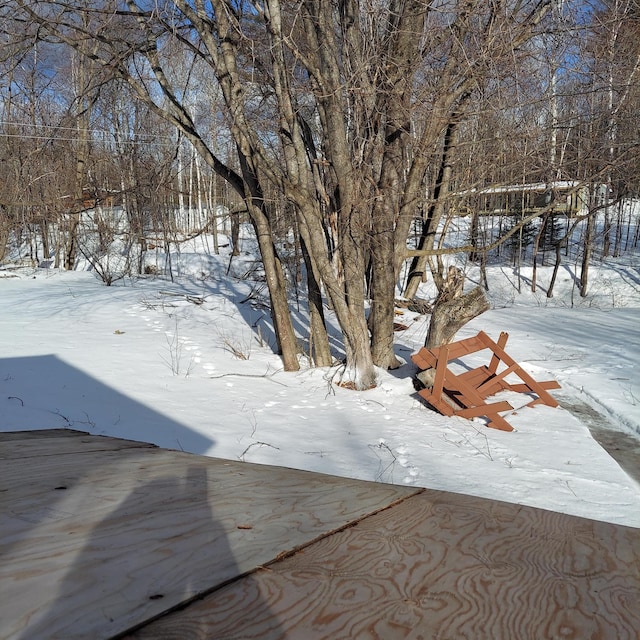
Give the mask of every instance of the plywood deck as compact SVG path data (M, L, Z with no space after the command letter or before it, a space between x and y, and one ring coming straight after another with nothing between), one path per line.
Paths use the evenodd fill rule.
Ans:
M0 434L0 638L16 640L129 638L164 639L298 638L302 640L352 638L447 638L536 639L569 638L636 639L640 623L640 530L525 507L442 492L364 482L286 469L232 462L159 449L149 445L67 431Z

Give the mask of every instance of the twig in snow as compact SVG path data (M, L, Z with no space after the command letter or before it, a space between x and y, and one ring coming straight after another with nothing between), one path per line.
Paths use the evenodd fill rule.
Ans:
M269 380L284 387L288 387L289 386L277 380L273 380L272 376L279 372L279 369L271 373L266 372L263 374L254 374L232 373L226 373L218 375L209 376L210 379L218 379L231 376L240 377L261 378Z
M239 457L240 460L244 462L244 457L250 449L254 446L265 446L273 448L279 451L279 447L277 447L268 443L262 442L255 442L246 447L246 448Z
M474 449L483 456L492 461L494 460L489 445L489 441L487 435L479 430L478 428L472 425L478 436L484 436L485 442L486 450L476 445L469 437L466 433L462 433L462 439L458 441L448 439L444 433L442 437L446 442L461 447L461 445L465 444Z
M566 484L568 488L575 497L579 497L577 495L571 487L568 480L565 480L565 484Z
M376 481L382 481L383 477L391 467L392 471L398 459L391 449L386 443L381 441L376 445L368 445L371 450L375 453L379 460L379 471L376 477ZM377 453L376 449L381 450L385 450L392 456L392 461L382 470L383 458ZM391 472L390 477L393 483L393 475Z

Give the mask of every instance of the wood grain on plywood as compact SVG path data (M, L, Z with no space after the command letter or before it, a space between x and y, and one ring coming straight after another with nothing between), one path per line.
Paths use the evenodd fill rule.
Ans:
M3 638L27 640L33 638L109 638L128 630L310 542L369 514L416 493L416 489L332 477L300 471L209 458L155 448L120 446L95 448L93 437L75 438L75 454L66 434L58 455L20 458L20 447L14 450L15 457L0 464L0 495L3 506L0 516L0 618Z
M192 640L210 638L302 638L309 640L344 638L447 638L466 639L489 638L493 640L582 638L636 640L640 623L640 530L563 515L543 510L429 490L321 540L305 550L227 586L185 609L168 615L131 635L129 640Z
M64 430L55 430L55 434L47 432L30 432L29 437L22 439L13 436L14 431L8 434L9 438L2 437L2 443L0 447L0 459L9 460L13 459L40 458L47 456L56 456L68 454L76 455L81 444L83 453L90 451L115 451L128 448L150 448L156 446L151 444L115 438L96 436Z

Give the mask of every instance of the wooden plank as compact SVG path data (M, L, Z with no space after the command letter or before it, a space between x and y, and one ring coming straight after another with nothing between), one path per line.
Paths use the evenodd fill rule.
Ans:
M511 385L502 379L496 380L492 377L496 374L490 374L487 366L483 366L467 371L459 375L466 383L478 389L486 384L487 386L483 395L487 396L494 395L501 390L510 389ZM494 383L496 387L494 391L493 384L489 383ZM489 391L486 389L492 389Z
M487 426L493 428L507 432L511 432L515 429L510 425L506 419L497 414L489 413L491 414L487 414L488 421Z
M476 335L468 338L447 344L448 352L448 361L454 360L466 355L486 349L488 347ZM439 357L439 346L430 350L437 360Z
M423 347L417 352L412 355L411 358L414 363L419 369L424 370L432 367L433 357L431 353Z
M486 349L488 347L476 336L445 345L448 351L446 358L447 362L457 359L465 355ZM411 356L413 361L419 368L424 369L435 367L437 362L441 359L440 354L441 347L436 347L429 350L423 347L417 352Z
M509 366L517 366L515 372L529 387L531 391L537 394L543 403L551 407L556 407L560 404L550 394L546 392L544 388L536 382L534 378L527 373L517 362L495 343L491 340L487 334L481 331L478 336L482 342L492 349L493 352L499 355L500 359Z
M511 391L522 393L532 392L527 384L508 384L504 387ZM561 385L555 380L549 381L537 381L537 384L546 390L555 389L560 389Z
M498 366L500 362L500 357L493 351L491 360L487 368L489 375L496 374ZM501 332L497 342L497 344L500 348L504 350L508 339L508 334L505 332Z
M484 416L488 416L491 414L495 414L498 412L514 410L508 401L499 401L497 402L485 404L456 411L456 415L465 418L470 418Z
M455 415L455 409L450 405L440 395L440 398L435 398L432 393L430 389L420 389L420 391L417 393L423 398L431 405L442 414L449 417Z
M436 372L433 385L432 395L435 399L440 400L442 394L445 375L447 370L448 356L448 347L445 345L440 348L440 355L437 362L436 368Z
M487 366L483 366L458 374L458 377L466 382L472 386L477 387L490 378L492 374L489 373Z
M470 384L465 380L457 376L448 369L445 375L445 388L452 391L454 396L455 401L464 407L454 411L454 415L467 418L484 416L488 418L488 422L487 426L509 432L515 430L505 419L498 415L497 411L514 409L509 403L504 404L500 403L492 403L505 409L492 409L492 404L487 404L483 396ZM465 414L466 409L470 411L470 414Z
M154 447L155 445L128 440L78 433L68 430L61 430L55 435L47 434L40 436L30 434L39 432L30 432L29 436L23 439L15 437L9 437L6 442L3 436L0 451L0 459L6 460L19 458L24 459L31 457L41 458L45 456L56 456L68 454L74 454L78 452L78 443L82 443L82 452L92 451L113 451L128 448L145 448Z
M301 638L312 640L343 638L378 638L389 640L428 638L547 639L556 638L636 640L640 622L640 530L517 505L434 491L427 491L325 538L301 552L231 583L181 611L171 613L127 636L127 640L188 640L218 638L260 639Z
M518 371L520 365L514 364L507 367L499 373L497 373L491 378L477 387L477 391L484 397L491 395L493 395L503 388L503 380L510 375Z
M422 489L371 483L293 470L216 459L153 448L80 451L91 444L78 437L78 453L3 461L0 467L0 531L0 586L0 619L3 639L50 638L111 638L242 575L280 556L418 492Z
M45 429L39 430L20 431L0 432L0 441L3 443L15 440L25 440L33 438L37 439L46 438L58 438L62 436L74 436L79 437L83 435L89 435L88 432L68 429Z
M142 457L140 448L107 450L91 448L88 444L78 440L76 452L57 456L45 456L40 459L31 458L4 460L0 466L0 486L4 506L10 511L17 504L25 513L31 509L52 508L55 504L68 501L69 492L84 492L83 485L89 483L92 503L80 507L92 511L101 509L103 499L112 505L121 501L138 482L135 478L144 478L148 466L152 464L162 468L168 464L164 451L154 447L141 449L151 453ZM88 447L85 454L81 454L81 447ZM96 513L95 518L102 517ZM89 519L88 525L93 526Z
M451 390L456 392L456 399L467 408L485 404L483 396L471 385L465 380L447 369L445 376L445 380L444 385L447 390Z
M460 374L460 377L467 383L481 391L484 396L488 397L505 390L513 391L517 391L521 393L530 393L531 391L527 385L512 384L503 379L506 375L498 378L498 375L490 373L488 366L482 366ZM537 383L545 385L546 383Z

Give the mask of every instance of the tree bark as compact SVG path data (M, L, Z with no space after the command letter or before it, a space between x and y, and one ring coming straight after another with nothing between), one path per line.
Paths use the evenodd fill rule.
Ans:
M331 366L332 362L332 357L325 322L321 288L315 272L315 268L313 264L304 240L301 239L301 248L306 269L309 307L310 320L309 339L309 357L312 363L316 366Z
M425 344L426 349L433 348L452 342L456 334L464 325L490 308L485 296L483 288L479 286L467 293L463 293L464 278L462 272L454 267L450 267L444 285L441 289L433 309L431 320Z
M288 308L285 282L277 254L269 206L262 196L272 191L294 206L312 266L309 287L313 343L322 307L320 286L329 299L340 324L347 361L344 379L363 389L375 383L375 364L390 368L399 364L393 351L394 287L406 254L407 235L416 212L424 207L426 175L444 136L437 204L429 216L427 233L436 234L451 176L456 124L471 93L489 86L489 73L530 38L551 0L541 0L505 11L503 2L481 3L476 0L459 0L441 13L439 4L412 0L390 0L386 3L345 0L336 3L304 0L294 6L271 0L256 4L253 12L230 0L173 0L173 23L137 0L104 5L118 10L113 15L71 3L14 1L57 42L65 42L79 51L91 32L76 27L81 11L95 19L96 62L126 82L138 98L184 134L214 171L228 182L245 201L257 235L271 297L274 326L286 368L297 369L297 346ZM214 153L210 133L200 118L202 98L191 101L202 83L211 82L221 96L221 111L238 156L223 162ZM371 337L365 314L365 274L371 268ZM333 234L329 240L323 231L330 228Z
M451 157L455 150L457 143L459 115L457 115L448 123L444 138L444 146L442 152L440 165L434 191L433 201L428 210L427 219L423 224L423 228L418 249L432 249L434 244L436 230L444 212L444 205L449 189L453 172L452 171ZM418 287L422 281L427 267L427 255L413 257L411 264L407 283L403 296L408 299L414 298L417 293Z
M558 271L561 264L561 255L562 241L558 241L555 246L555 259L554 266L547 292L547 298L553 298L553 292L557 278Z
M587 222L584 241L580 277L580 297L587 297L588 285L588 276L590 263L593 250L593 239L595 228L594 214L590 214L587 218Z
M275 247L273 232L269 218L265 209L265 204L260 185L254 174L250 161L238 150L246 190L245 199L248 205L248 211L254 227L263 264L269 293L273 322L279 351L282 358L285 371L298 371L300 366L298 361L299 347L293 326L288 301L286 283L279 256Z

